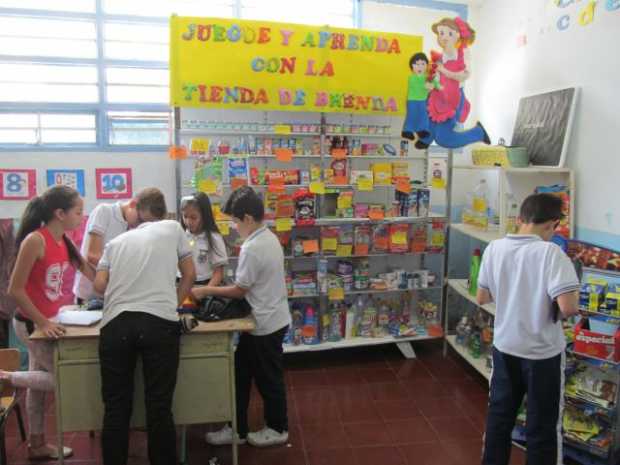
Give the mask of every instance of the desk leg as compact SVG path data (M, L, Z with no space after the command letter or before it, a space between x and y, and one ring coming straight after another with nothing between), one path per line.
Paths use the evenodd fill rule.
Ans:
M59 365L59 352L58 343L54 343L54 363L55 371L54 375L55 379L55 399L56 421L56 427L58 439L57 440L57 445L59 453L59 457L58 461L59 465L64 465L64 447L63 426L61 408L61 397L60 393L61 391L60 387L61 383Z
M236 395L235 372L235 349L234 342L235 340L234 333L229 333L229 357L231 396L230 402L231 402L232 421L231 421L233 437L232 446L232 465L238 465L238 456L237 431L236 408Z

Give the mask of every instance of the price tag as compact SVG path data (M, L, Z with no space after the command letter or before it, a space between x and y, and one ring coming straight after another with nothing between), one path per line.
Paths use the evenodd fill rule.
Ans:
M328 289L328 298L330 301L339 300L344 300L344 289L342 288L332 288Z
M444 179L440 177L433 177L431 183L431 187L437 189L445 189L446 187L446 183Z
M375 221L382 220L385 218L385 213L381 210L370 210L368 214L368 218Z
M396 182L396 187L395 185L396 190L407 194L411 192L411 186L409 178L398 178Z
M359 190L362 191L373 191L374 187L373 180L362 177L359 177L357 181L357 185Z
M433 232L431 236L431 242L432 246L437 247L443 247L445 240L444 233L442 232Z
M316 194L325 194L325 185L323 182L319 181L315 181L310 183L310 192Z
M175 160L179 160L186 159L188 154L187 152L187 148L184 146L170 146L168 152L170 160L171 159Z
M210 140L205 138L194 138L191 140L190 149L191 153L199 154L203 154L208 153L210 144Z
M231 178L231 189L234 190L238 189L240 187L248 185L248 181L247 178L238 177L235 177Z
M230 224L227 222L217 222L217 225L222 236L228 236L230 233Z
M392 235L392 243L398 245L406 245L407 243L407 233L403 231L398 231Z
M337 200L337 207L338 209L342 209L351 208L352 206L352 196L348 195L340 195Z
M278 124L274 126L274 130L275 134L284 135L292 134L291 133L291 125Z
M324 251L336 251L338 246L338 239L336 238L324 238L322 241L322 247Z
M277 218L275 221L276 227L276 231L278 232L282 232L291 231L294 224L294 222L292 218Z
M279 148L280 149L275 149L275 155L277 160L281 162L291 162L293 157L293 152L291 149L287 149Z
M332 158L337 159L345 159L347 156L347 150L343 148L338 148L340 149L333 149L331 150L331 154Z
M335 176L333 177L332 178L332 183L336 185L346 185L348 181L346 176Z
M353 246L349 244L339 244L336 250L336 256L343 257L347 257L352 255L352 248Z
M198 190L201 192L208 194L215 194L217 190L217 182L213 180L209 179L205 179L207 180L203 180L199 181L198 186Z
M303 241L303 246L304 254L317 253L319 252L319 245L318 240L307 240Z

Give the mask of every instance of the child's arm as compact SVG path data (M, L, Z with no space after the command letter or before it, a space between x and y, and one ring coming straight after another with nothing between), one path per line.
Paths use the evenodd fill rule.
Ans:
M80 266L78 269L85 277L91 281L94 281L96 277L96 265L90 262L82 256L80 256Z
M203 299L208 296L222 297L240 299L244 298L248 290L236 285L217 287L209 285L205 286L199 287L192 289L192 293L193 297L197 300Z
M99 269L96 273L95 278L93 282L93 287L96 292L101 295L104 295L109 281L109 271L106 269Z
M89 235L89 240L86 258L88 262L96 267L102 255L104 247L104 243L103 236L92 231Z
M477 294L476 299L478 304L480 305L484 305L493 302L493 299L490 293L487 289L479 288L477 290Z
M8 290L9 294L16 302L25 316L34 322L37 327L48 337L57 338L63 335L65 331L64 327L47 319L33 303L26 291L26 286L28 278L36 260L44 255L44 243L42 237L37 233L31 233L24 241L20 247L14 268L10 280Z
M191 255L189 255L179 261L178 266L181 276L177 291L178 306L181 306L184 301L190 293L196 276L193 260Z
M212 276L207 285L210 286L219 286L223 279L224 275L224 266L218 266L218 267L214 269Z
M556 299L561 312L564 318L568 318L579 313L579 295L578 291L571 292L559 295Z

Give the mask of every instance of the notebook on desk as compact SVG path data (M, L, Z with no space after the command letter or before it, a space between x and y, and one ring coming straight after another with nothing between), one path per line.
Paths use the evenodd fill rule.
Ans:
M97 324L102 318L102 311L67 310L65 310L58 314L56 321L60 324L70 326L91 326Z

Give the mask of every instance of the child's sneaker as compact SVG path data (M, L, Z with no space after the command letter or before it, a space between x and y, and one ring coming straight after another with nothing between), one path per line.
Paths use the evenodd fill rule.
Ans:
M231 427L228 424L218 431L212 432L207 433L205 437L207 443L214 446L231 445L233 440L233 436ZM246 439L240 439L237 434L237 444L241 445L246 443Z
M253 446L258 447L266 447L276 445L281 445L287 443L288 439L288 432L284 431L280 433L268 427L266 427L261 430L253 433L249 433L247 439L249 443Z

